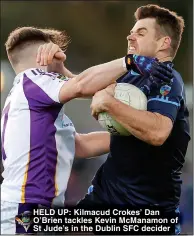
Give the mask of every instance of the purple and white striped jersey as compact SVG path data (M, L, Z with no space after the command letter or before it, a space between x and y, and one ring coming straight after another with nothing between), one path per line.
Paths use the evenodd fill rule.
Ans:
M59 206L63 206L64 202L64 197L75 153L75 128L71 121L64 113L63 106L59 101L59 92L65 81L58 78L60 74L52 73L48 73L42 70L34 68L24 71L16 76L14 82L13 87L8 96L2 113L1 124L2 152L4 171L2 175L4 179L1 188L1 199L5 201L20 203L36 203L50 206L51 204Z

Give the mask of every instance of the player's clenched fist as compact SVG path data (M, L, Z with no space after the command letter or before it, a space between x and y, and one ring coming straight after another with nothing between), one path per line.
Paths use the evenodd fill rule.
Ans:
M58 45L51 42L50 43L44 44L40 46L39 47L38 49L36 61L42 66L46 66L52 63L54 59L57 62L64 62L66 58L66 56Z
M92 102L90 107L92 111L91 113L94 118L97 119L98 119L98 114L101 112L106 111L106 106L112 97L114 97L114 92L116 84L116 83L109 85L108 87L102 90L97 92L93 97Z

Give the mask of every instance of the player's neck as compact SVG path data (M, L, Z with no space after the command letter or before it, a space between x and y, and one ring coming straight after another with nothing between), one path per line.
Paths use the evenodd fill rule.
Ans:
M166 57L157 57L160 62L171 61L173 60L173 58L169 56L164 56Z
M28 69L32 68L36 68L41 69L45 71L47 71L47 66L40 66L40 65L36 63L33 63L29 64L25 65L27 64L25 64L17 66L13 68L16 74L16 75Z
M156 56L157 59L161 62L169 61L173 61L173 57L168 54L161 51L159 51Z

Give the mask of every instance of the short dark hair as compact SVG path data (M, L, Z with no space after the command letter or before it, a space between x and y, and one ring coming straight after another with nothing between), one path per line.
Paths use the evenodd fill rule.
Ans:
M49 28L45 28L45 29L41 28L31 27L19 27L21 28L17 28L11 32L5 44L6 50L11 60L16 61L16 57L14 55L15 49L20 49L30 44L34 44L41 41L46 43L51 42L55 43L56 44L64 51L66 50L69 43L70 43L70 39L68 35L67 35L65 31L61 31Z
M171 39L172 56L174 57L175 56L180 44L182 38L182 34L184 29L184 19L180 16L178 16L176 12L171 11L168 9L152 4L147 4L149 5L139 7L134 14L136 21L147 18L153 18L157 21L156 22L159 27L157 27L157 31L158 29L162 35L168 35Z

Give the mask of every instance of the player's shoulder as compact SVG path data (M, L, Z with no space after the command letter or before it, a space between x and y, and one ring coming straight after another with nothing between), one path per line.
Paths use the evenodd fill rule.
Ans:
M22 76L26 78L31 80L44 78L47 77L52 79L56 78L60 78L61 76L60 74L53 72L47 72L41 69L37 68L32 68L28 69L20 73L20 76Z
M41 69L37 68L31 68L22 72L18 75L16 77L18 80L23 79L24 83L27 82L32 82L38 85L50 84L60 83L63 84L62 82L68 81L70 79L58 73L54 72L47 72Z
M59 103L60 103L59 99L59 95L61 87L64 85L66 77L63 78L63 76L57 73L53 72L47 72L38 68L30 68L22 72L17 76L20 76L20 85L22 85L22 89L24 92L26 97L37 101L43 103L43 99L45 103L45 104L49 105L53 104L53 101Z
M173 72L171 73L173 73L172 86L172 91L180 92L181 92L181 94L184 89L184 83L181 75L178 71L173 68Z
M177 83L179 83L183 84L183 80L181 75L178 71L173 68L172 73L174 78L176 79Z
M176 88L177 86L177 88L180 87L182 88L184 85L184 83L181 75L175 68L174 63L173 65L172 61L166 61L162 63L166 65L171 68L172 68L172 72L173 78L172 77L172 82L171 86Z

